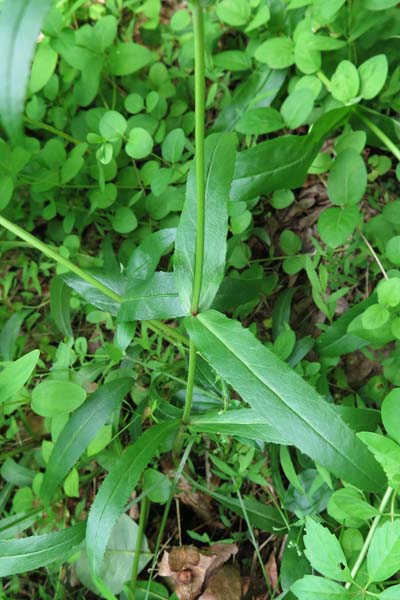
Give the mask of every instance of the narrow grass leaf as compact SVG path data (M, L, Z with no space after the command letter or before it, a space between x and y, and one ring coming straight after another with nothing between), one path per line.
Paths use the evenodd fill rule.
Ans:
M0 94L0 119L5 130L13 140L18 140L23 132L21 124L24 100L29 79L30 65L34 52L36 42L44 19L52 4L52 0L42 0L38 2L34 0L22 0L18 2L11 0L4 0L0 15L0 79L1 83Z
M194 317L186 318L186 326L193 341L201 354L212 364L215 369L242 397L263 418L303 452L337 476L363 489L370 490L381 490L384 485L383 472L371 454L364 448L352 430L348 427L323 398L285 363L265 347L248 331L239 324L216 312L211 310Z
M115 598L101 581L101 567L108 540L115 524L124 510L126 503L148 463L155 454L163 441L179 427L179 423L175 421L158 425L149 429L131 446L125 452L115 464L104 481L93 503L89 516L86 537L88 559L92 576L99 590L108 598Z
M49 459L40 491L41 498L46 503L50 502L57 487L67 475L94 438L100 429L108 420L121 403L123 398L128 392L132 384L130 379L125 378L115 380L104 385L90 396L88 400L73 413L58 437Z
M206 202L204 260L200 306L203 311L210 306L222 281L224 274L227 245L229 191L233 175L236 154L234 134L213 134L207 138L205 144L206 166ZM192 295L195 259L196 227L196 180L194 166L190 171L187 183L185 204L177 231L175 247L174 263L176 282L184 314L189 314Z
M57 560L68 558L70 551L81 543L84 538L86 523L81 523L67 529L60 531L37 536L31 536L24 538L12 540L0 540L0 577L6 577L18 573L22 573L40 568L49 564Z

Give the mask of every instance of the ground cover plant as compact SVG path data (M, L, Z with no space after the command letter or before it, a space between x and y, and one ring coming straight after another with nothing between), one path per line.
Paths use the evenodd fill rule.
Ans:
M61 1L5 0L0 4L0 236L2 304L0 310L0 433L1 437L0 540L1 598L244 598L300 600L400 599L400 517L397 510L400 475L400 204L397 194L400 171L399 127L400 69L397 59L400 11L394 0L231 0L182 2L151 0Z

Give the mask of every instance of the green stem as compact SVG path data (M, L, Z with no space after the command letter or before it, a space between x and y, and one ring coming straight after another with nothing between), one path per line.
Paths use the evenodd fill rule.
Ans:
M196 228L195 261L193 284L193 290L191 302L191 314L196 315L199 311L199 307L202 284L204 257L205 225L205 55L203 10L199 0L195 0L192 11L193 19L195 54L195 157L196 179ZM189 365L185 405L182 420L183 425L189 424L192 405L196 362L196 349L194 344L190 341L189 350Z
M25 116L24 120L28 126L32 124L32 127L45 130L50 132L54 134L59 137L61 137L72 143L79 146L82 142L73 137L66 133L46 123L39 121L35 121Z
M379 507L378 512L374 519L365 541L351 572L351 576L353 581L356 577L363 563L375 532L381 520L386 507L389 502L393 492L393 490L390 486L386 491L384 496ZM347 582L344 589L350 589L353 582Z
M144 535L145 524L146 524L149 505L149 501L147 496L144 496L141 502L139 519L134 558L131 577L130 592L131 600L135 600L135 594L137 579L138 574L141 551Z
M186 400L183 414L182 419L182 423L185 425L189 424L191 412L193 395L195 373L196 363L196 349L194 344L190 339L189 348L189 357L188 376L187 381Z
M199 307L202 283L204 256L205 216L205 151L204 147L205 131L205 61L204 38L203 10L198 0L195 0L193 8L193 20L195 51L195 155L196 177L196 238L195 261L193 288L191 307L192 314L197 314Z
M0 225L24 241L30 246L38 250L43 254L66 268L116 302L121 303L124 298L103 284L98 280L76 265L61 255L54 249L50 247L22 228L6 219L4 216L0 215ZM188 344L188 340L172 328L160 321L156 320L150 320L146 323L152 330L170 340L186 345Z
M400 148L383 132L381 128L364 115L361 110L355 110L358 117L383 143L390 152L400 161Z

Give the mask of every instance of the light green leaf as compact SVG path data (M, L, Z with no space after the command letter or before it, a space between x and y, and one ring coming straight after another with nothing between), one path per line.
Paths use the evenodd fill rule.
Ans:
M366 444L377 460L382 466L388 479L389 483L393 488L397 488L400 484L400 446L392 440L379 434L367 432L363 432L356 435Z
M162 442L174 432L178 430L179 424L174 421L149 428L133 445L129 447L110 470L99 491L90 510L86 534L87 550L91 573L94 581L99 590L108 598L114 598L105 585L101 581L101 566L108 541L114 526L123 512L125 506L142 473Z
M330 171L328 178L328 194L331 202L340 206L352 206L358 203L363 197L367 188L367 172L365 164L362 158L355 150L348 148L338 155Z
M372 11L381 11L397 6L398 2L397 0L365 0L365 8L366 8Z
M123 234L127 234L131 232L137 228L138 224L137 218L135 214L132 209L126 206L119 206L114 214L111 219L112 228L117 232Z
M45 504L50 502L58 485L64 478L76 463L102 426L106 423L113 413L120 405L131 386L131 379L117 379L104 385L94 392L84 404L74 412L61 432L58 437L49 459L40 491L40 495Z
M379 304L389 307L397 307L400 303L400 278L396 277L387 280L383 280L379 283L377 288L378 300Z
M184 148L185 142L185 135L183 129L178 128L169 132L165 138L162 144L161 149L162 155L165 160L173 164L177 162L181 159Z
M265 134L279 130L283 128L284 124L282 117L276 109L269 107L259 108L246 112L238 121L235 127L236 131L244 134L259 135Z
M322 25L326 25L332 22L341 8L345 4L346 0L330 0L327 3L326 0L314 0L313 5L313 15L316 20Z
M173 273L157 272L146 280L132 279L128 282L118 315L118 321L150 320L153 319L166 319L178 317L188 314L182 308L176 286L175 278Z
M6 0L2 4L0 16L0 102L0 118L3 127L11 138L15 140L21 137L22 131L21 120L26 90L29 78L30 65L42 24L52 4L52 0L43 0L39 3L34 0L26 0L22 2L16 2L12 0Z
M387 432L396 442L400 443L400 430L399 426L400 420L400 388L395 388L389 392L383 401L381 411L383 423Z
M398 600L400 597L400 585L394 585L387 589L377 597L381 600Z
M349 600L353 597L350 592L345 590L343 586L318 576L307 575L301 579L297 581L292 585L291 590L297 597L300 600Z
M35 94L45 86L54 72L58 59L58 55L49 44L44 41L42 41L39 46L34 59L31 72L29 86L29 90L31 94Z
M81 387L75 383L68 381L48 379L35 387L32 393L32 410L42 417L50 417L71 412L77 409L86 400L86 391Z
M56 276L51 280L50 289L50 308L51 316L58 329L64 336L69 337L73 336L71 325L70 304L71 291L70 289L61 278Z
M362 324L365 329L370 330L374 330L380 328L387 323L390 317L390 313L386 307L380 304L374 304L366 309L362 316Z
M379 527L374 534L367 556L367 562L368 574L371 581L376 582L380 582L390 578L400 569L400 519L393 521L388 521Z
M129 156L135 159L142 159L148 156L152 152L154 144L153 140L151 136L145 128L139 127L134 127L129 133L129 140L125 148L126 151Z
M358 70L361 83L360 96L365 99L369 100L377 96L382 89L386 81L388 73L388 61L384 53L370 58L361 64Z
M13 397L25 384L31 375L39 359L39 350L34 350L5 367L0 373L0 405L5 403Z
M171 228L162 230L149 234L133 252L130 256L126 270L127 278L138 279L146 279L153 274L162 257L173 244L176 236L176 228Z
M205 147L206 157L206 183L205 196L206 200L205 219L205 250L200 306L202 310L208 308L211 304L223 279L224 273L227 242L228 206L230 184L232 180L235 161L235 136L231 134L213 134L206 139ZM174 271L182 308L185 314L189 314L192 295L195 258L196 224L196 181L194 167L189 174L187 183L185 204L177 231L175 247L174 264Z
M217 15L222 22L234 27L239 27L245 25L249 19L251 14L250 6L247 0L222 0L217 6L216 11Z
M140 70L151 62L153 58L152 52L142 45L131 42L122 42L112 47L109 56L109 65L111 74L122 76L134 73Z
M99 131L101 135L105 139L110 142L118 142L123 136L127 128L127 122L125 118L119 112L115 111L107 111L100 120L99 125Z
M331 80L331 92L334 98L346 104L356 97L359 91L360 85L360 76L354 64L347 60L343 60L339 64Z
M364 500L361 493L353 488L343 488L333 493L331 497L327 508L328 514L340 523L348 527L352 527L359 528L367 521L372 518L377 514L378 510Z
M335 413L331 406L319 396L320 395L287 365L264 346L247 330L243 329L239 324L214 311L208 311L193 318L187 318L185 322L190 335L199 351L215 369L242 397L263 418L294 445L336 475L363 489L381 489L384 483L383 474L370 454L364 451L356 436Z
M300 89L294 90L284 101L281 108L281 113L287 125L291 129L297 129L298 127L306 122L312 111L314 103L314 96L310 88L301 88Z
M387 257L393 265L400 266L400 236L394 236L387 242L385 250Z
M0 540L0 577L6 577L18 573L22 573L40 568L49 564L57 560L66 560L72 553L71 551L79 545L84 538L86 522L58 532L12 540Z
M343 208L339 207L334 207L326 209L322 212L318 220L318 231L323 241L331 248L335 248L345 243L354 231L360 219L360 212L357 206L347 206Z
M305 549L305 553L313 568L324 576L339 581L346 582L351 580L350 572L345 555L336 536L330 533L329 529L318 523L311 518L306 518L306 534L304 538Z
M259 62L267 64L272 69L283 69L289 67L295 63L294 54L294 47L291 38L283 37L272 38L262 43L257 49L255 53L255 57Z

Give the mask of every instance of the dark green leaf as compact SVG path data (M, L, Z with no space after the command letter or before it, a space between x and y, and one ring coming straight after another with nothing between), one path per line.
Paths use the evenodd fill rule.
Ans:
M52 318L60 332L65 336L70 337L73 335L71 326L70 305L71 290L70 289L61 278L56 276L52 280L50 286L50 309Z
M176 235L176 229L173 228L169 229L164 229L153 233L147 236L139 246L135 249L130 257L126 270L126 274L128 278L139 279L146 279L153 274L161 258L172 245L174 243Z
M215 311L208 311L197 316L186 319L187 328L195 345L221 376L225 378L253 409L294 445L337 476L363 489L380 490L384 484L384 478L381 470L368 452L365 451L350 428L337 416L331 406L322 399L317 392L275 355L254 338L250 332L242 328L239 323L230 320Z
M261 194L266 194L275 190L294 188L301 186L306 178L307 172L327 136L347 120L349 113L347 108L333 110L325 114L316 122L308 135L302 136L284 136L263 142L254 147L239 153L237 157L231 192L231 200L244 201L249 200Z
M246 303L251 301L259 296L263 289L264 283L262 279L247 279L241 278L239 279L227 277L223 280L211 307L224 313L225 312L235 309Z
M149 320L154 319L167 319L182 316L186 313L182 308L176 288L174 273L156 272L150 278L145 280L137 279L132 279L128 283L118 315L119 321Z
M56 560L66 559L72 554L71 550L80 544L84 537L86 523L80 523L80 524L58 532L12 540L0 540L0 577L6 577L16 573L22 573L40 568L51 563Z
M122 76L131 74L140 70L152 61L152 53L145 46L131 42L126 42L122 43L119 43L110 50L109 61L110 71L112 75L117 75Z
M112 597L100 579L101 566L109 537L114 526L123 511L126 504L142 473L162 442L180 426L175 421L149 428L133 445L128 448L111 469L98 492L89 514L86 537L88 558L93 579L106 598Z
M109 419L113 413L119 406L132 385L131 380L127 379L117 379L104 385L92 394L86 402L74 412L59 435L49 459L40 491L41 497L45 503L50 502L58 485L67 475L101 428Z
M29 78L30 66L36 43L43 21L52 4L52 0L43 0L39 3L32 0L26 0L18 2L11 0L5 0L1 7L0 20L0 54L1 58L0 65L0 117L3 126L9 136L15 140L21 136L21 121L26 90Z
M235 138L233 134L213 134L206 139L205 147L206 157L206 203L205 226L205 251L200 304L200 308L204 310L210 306L222 281L225 267L229 191L232 179L235 161ZM192 168L188 178L185 204L177 231L175 249L174 263L176 282L183 310L187 314L190 309L192 294L195 257L196 227L196 181L194 168Z
M0 333L0 355L4 361L10 361L14 358L16 341L22 324L28 313L27 311L19 311L13 313L11 317L7 320Z
M263 107L268 107L272 102L278 93L286 77L286 72L283 70L272 70L267 67L262 67L257 70L248 78L238 85L233 96L231 101L226 105L216 120L211 131L216 132L230 131L234 129L237 122L248 111Z
M120 303L115 300L104 293L91 284L72 273L66 273L61 276L66 284L73 289L85 299L89 303L101 310L109 312L114 315L119 311ZM121 296L121 301L125 290L126 280L122 274L117 273L109 273L98 270L87 270L86 272L91 275L117 295Z

